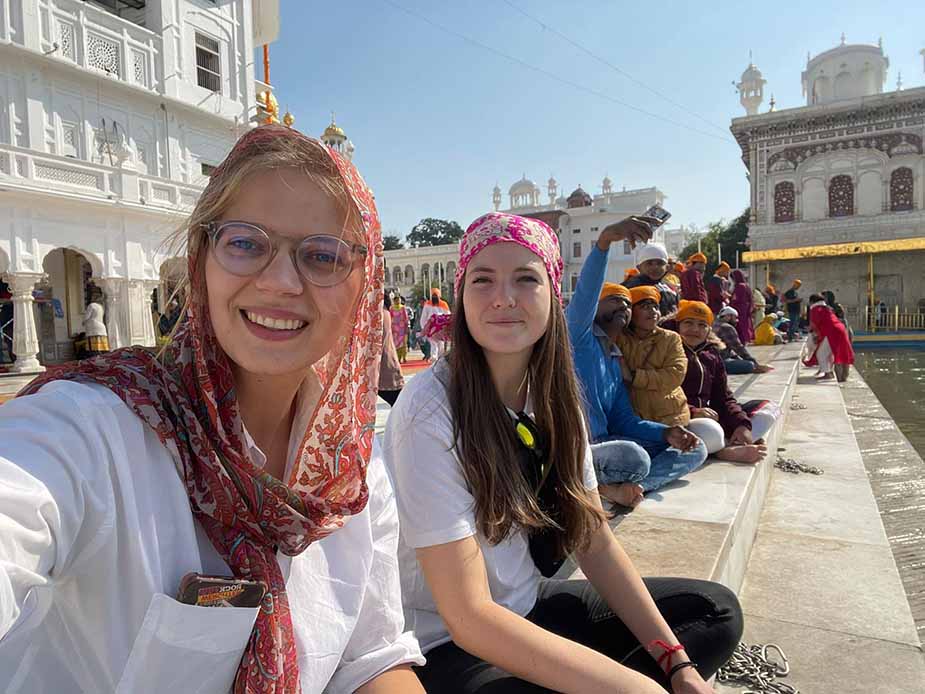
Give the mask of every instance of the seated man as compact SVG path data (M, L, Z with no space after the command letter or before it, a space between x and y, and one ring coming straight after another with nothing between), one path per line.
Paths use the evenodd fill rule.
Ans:
M576 368L586 402L594 460L601 496L624 507L633 508L641 501L644 493L655 490L699 467L707 457L706 448L699 439L681 426L669 426L641 419L633 412L623 379L632 379L615 341L629 321L631 297L624 286L604 282L609 248L613 241L647 239L652 233L643 223L631 218L606 227L586 259L566 315Z
M660 294L659 309L661 316L668 317L676 311L678 303L678 296L675 289L666 281L667 273L669 268L667 251L662 243L646 243L637 252L637 266L638 274L628 278L622 283L629 289L644 286L651 286L656 288Z
M753 373L764 373L771 370L770 366L760 364L756 358L750 353L741 341L736 326L738 319L738 310L728 306L721 310L717 316L713 329L717 337L725 345L722 354L727 374L732 375L737 375Z

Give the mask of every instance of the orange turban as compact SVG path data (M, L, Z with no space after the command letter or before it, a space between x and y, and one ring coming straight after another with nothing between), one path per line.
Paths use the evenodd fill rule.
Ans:
M801 280L797 279L796 278L793 282L795 285L799 286L803 285L802 284Z
M609 282L605 282L599 297L599 302L611 296L619 296L631 302L632 299L630 290L619 284Z
M724 261L721 261L717 267L715 274L724 274L722 275L728 274L731 269L730 265Z
M661 296L659 290L652 286L646 285L635 287L629 290L632 304L635 305L645 300L653 300L657 305L660 301Z
M676 273L682 273L685 271L685 267L683 263L679 262L675 262L673 268Z
M698 262L703 263L707 263L707 257L701 252L697 252L689 257L687 263L696 263Z
M633 277L639 274L638 268L634 267L630 267L625 271L624 276L624 282Z
M680 300L679 307L676 316L678 322L688 319L694 319L704 321L711 325L714 321L713 313L707 304L699 301Z

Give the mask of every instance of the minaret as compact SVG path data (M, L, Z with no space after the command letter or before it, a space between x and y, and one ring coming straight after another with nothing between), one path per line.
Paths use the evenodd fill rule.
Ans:
M502 195L500 187L496 184L493 190L492 199L495 211L499 210L502 199Z
M548 186L547 190L549 199L549 204L554 206L557 196L557 182L555 178L551 176L548 181Z
M602 194L608 195L612 193L612 180L606 174L602 182Z
M343 155L352 157L353 149L343 129L336 124L334 112L331 113L331 122L322 134L321 138L322 142L330 147L334 150Z
M763 78L762 74L751 60L751 51L750 54L750 61L748 66L742 75L740 82L735 85L740 95L740 102L749 116L756 115L763 100L763 89L766 82Z

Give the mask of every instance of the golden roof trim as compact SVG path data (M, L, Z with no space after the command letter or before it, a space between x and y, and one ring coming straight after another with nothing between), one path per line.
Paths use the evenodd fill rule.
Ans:
M925 237L910 238L881 241L856 242L785 248L756 251L747 251L742 254L742 262L750 263L853 255L858 255L920 250L925 250Z

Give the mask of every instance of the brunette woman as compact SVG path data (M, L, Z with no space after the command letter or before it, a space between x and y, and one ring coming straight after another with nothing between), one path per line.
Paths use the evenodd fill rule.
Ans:
M391 414L385 438L386 459L395 482L401 518L400 559L404 605L408 621L427 653L428 665L416 669L427 690L442 694L504 692L627 692L653 694L670 687L675 693L702 694L712 691L705 681L730 655L742 631L741 611L733 593L716 583L683 579L641 579L604 519L560 299L562 263L555 233L541 221L493 212L474 221L462 238L457 274L453 350L436 367L413 378ZM567 554L573 553L587 580L549 580Z
M26 692L362 692L369 694L422 692L409 664L424 662L412 636L403 630L396 563L397 513L373 434L382 334L383 255L374 197L351 164L318 142L282 126L262 126L245 134L213 173L182 233L188 253L189 290L185 309L171 343L160 357L140 348L122 349L42 376L0 411L0 681ZM182 585L206 586L177 601L181 579L190 572L220 578L188 578ZM199 607L217 593L229 607Z

